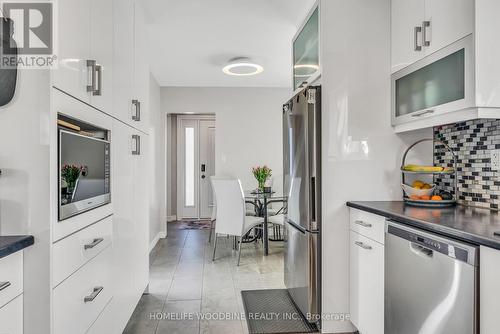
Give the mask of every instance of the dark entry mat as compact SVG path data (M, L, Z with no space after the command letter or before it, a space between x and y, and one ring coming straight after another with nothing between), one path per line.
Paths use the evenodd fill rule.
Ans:
M287 333L312 333L318 331L315 325L308 322L295 305L286 289L272 289L268 290L251 290L241 291L245 313L246 320L250 334L264 334Z

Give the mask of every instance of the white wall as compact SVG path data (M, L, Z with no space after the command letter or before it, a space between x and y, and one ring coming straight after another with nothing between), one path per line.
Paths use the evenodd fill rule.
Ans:
M149 108L150 118L149 141L149 154L150 158L149 171L150 193L149 208L150 230L150 243L155 242L157 238L166 236L166 206L167 202L166 195L166 149L165 145L166 141L166 113L163 112L160 105L161 97L161 93L159 85L154 77L150 74L149 93Z
M400 187L401 177L399 169L404 149L415 140L432 136L431 129L397 136L390 125L390 0L325 0L321 2L322 83L323 89L322 102L323 110L322 119L323 189L322 208L322 311L325 316L338 313L349 314L349 217L346 202L352 200L401 200L402 195ZM344 333L353 330L349 321L323 321L322 332L327 333ZM432 152L429 148L427 152L430 160Z
M290 89L274 88L206 88L162 87L162 111L169 113L190 113L201 114L212 113L216 115L216 174L236 177L240 178L244 189L255 189L257 184L251 172L253 166L266 164L273 170L274 186L281 191L282 187L282 105L287 99L290 94Z

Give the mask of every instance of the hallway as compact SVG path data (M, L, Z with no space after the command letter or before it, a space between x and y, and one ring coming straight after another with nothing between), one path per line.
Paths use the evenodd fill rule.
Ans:
M208 230L190 230L180 229L179 223L167 223L168 237L160 240L150 255L150 294L143 295L125 330L125 334L141 334L180 333L184 334L199 333L235 334L248 332L246 323L240 314L244 313L240 290L284 288L283 277L283 242L270 242L270 256L262 257L262 243L243 244L240 267L236 266L237 252L232 250L231 238L219 237L216 262L212 262L212 244L208 244Z

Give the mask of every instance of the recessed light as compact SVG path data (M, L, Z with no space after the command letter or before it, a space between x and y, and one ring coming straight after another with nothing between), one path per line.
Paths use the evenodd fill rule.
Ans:
M262 66L251 61L247 58L236 58L229 61L229 64L225 66L222 70L225 74L235 76L250 76L260 74L264 70Z
M296 64L298 65L294 65L294 69L296 70L295 77L308 77L310 76L319 70L319 65L315 64Z

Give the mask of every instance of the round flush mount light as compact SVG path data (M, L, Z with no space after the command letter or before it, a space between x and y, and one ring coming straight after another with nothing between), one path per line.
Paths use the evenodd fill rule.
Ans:
M240 58L235 58L231 59L227 65L223 67L222 71L227 75L238 76L250 76L260 74L264 70L262 66L253 62L249 58L244 58L238 57Z
M294 65L295 73L294 77L308 77L312 75L319 70L319 65L315 64L296 64L298 65Z

